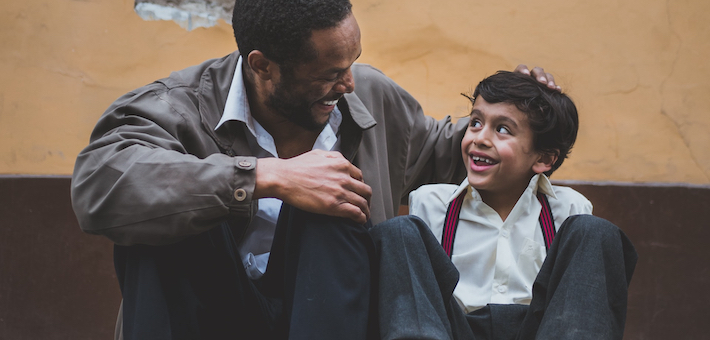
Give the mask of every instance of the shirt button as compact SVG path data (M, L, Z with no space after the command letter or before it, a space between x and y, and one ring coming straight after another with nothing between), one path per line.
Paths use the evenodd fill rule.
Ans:
M507 287L504 285L500 285L497 289L499 293L503 294L504 293L507 291Z
M243 160L238 162L238 165L243 168L247 168L251 167L252 163L249 161Z
M234 197L237 201L241 201L240 202L245 200L247 196L247 194L245 190L240 188L234 191Z
M509 232L506 230L502 230L502 232L501 233L504 238L508 238L509 236Z

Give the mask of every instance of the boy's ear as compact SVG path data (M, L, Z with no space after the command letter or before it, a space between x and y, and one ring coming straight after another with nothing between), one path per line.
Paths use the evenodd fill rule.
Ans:
M544 173L545 172L551 170L553 165L554 165L558 158L559 151L555 150L554 152L541 153L537 161L533 164L532 169L536 174Z
M247 62L254 75L264 80L268 80L272 79L274 75L274 71L278 70L278 65L274 62L268 59L261 51L257 50L252 50L249 54L246 59L246 63Z

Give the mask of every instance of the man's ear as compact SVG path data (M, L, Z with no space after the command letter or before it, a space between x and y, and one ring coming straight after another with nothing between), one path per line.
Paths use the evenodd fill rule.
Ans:
M274 62L265 57L263 53L258 50L251 51L247 57L247 62L253 74L263 80L271 80L278 71L278 65Z
M543 173L552 169L552 167L558 159L559 151L555 150L554 152L549 152L541 153L537 161L533 164L532 169L536 174Z

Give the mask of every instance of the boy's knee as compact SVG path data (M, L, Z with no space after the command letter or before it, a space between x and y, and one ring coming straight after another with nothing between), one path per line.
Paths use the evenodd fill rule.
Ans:
M424 222L418 217L411 215L404 215L392 218L378 224L369 229L369 232L372 238L377 241L384 239L389 240L400 239L405 240L420 239L423 229L421 228L428 228Z
M560 231L566 233L568 238L573 238L588 241L592 239L602 242L606 240L616 240L623 234L617 226L610 222L602 218L591 215L574 215L567 218L560 229Z

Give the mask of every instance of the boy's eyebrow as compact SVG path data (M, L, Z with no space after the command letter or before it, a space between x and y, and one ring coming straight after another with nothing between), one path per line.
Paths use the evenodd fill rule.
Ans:
M514 128L518 128L518 125L516 121L510 117L501 115L502 116L496 116L493 120L497 123L504 122L510 125ZM470 114L469 116L471 117L478 116L482 116L483 114L480 110L476 109L473 109Z
M505 116L499 116L498 118L497 116L497 120L506 122L510 125L515 128L518 128L518 125L516 121L509 117Z

